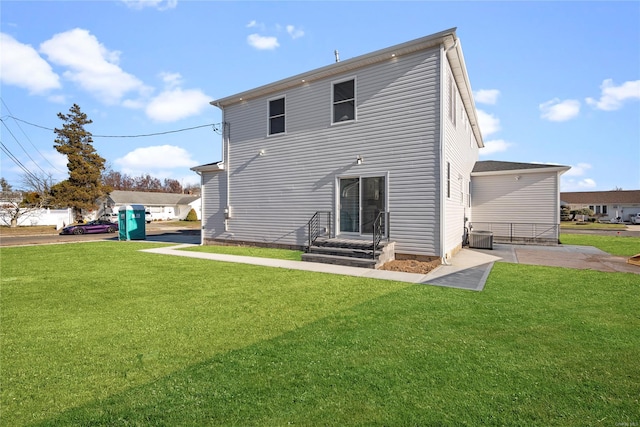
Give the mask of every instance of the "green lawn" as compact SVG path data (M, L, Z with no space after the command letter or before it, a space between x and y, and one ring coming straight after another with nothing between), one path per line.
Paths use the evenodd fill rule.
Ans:
M624 224L602 223L594 222L581 222L563 221L560 225L561 229L570 229L593 230L626 230L627 226Z
M235 425L537 425L541 426L630 425L639 421L640 371L640 280L638 275L496 263L483 292L479 292L158 255L138 251L158 244L135 242L101 242L40 247L1 248L0 274L0 425L164 425L168 426Z
M212 245L207 245L205 246L196 246L182 249L182 250L198 252L246 256L299 261L301 260L302 251L271 248L264 248L248 246L234 246Z
M573 234L560 234L560 240L562 244L570 245L593 246L613 255L620 256L625 256L629 257L640 253L640 238L636 237L628 237L613 235L607 235Z

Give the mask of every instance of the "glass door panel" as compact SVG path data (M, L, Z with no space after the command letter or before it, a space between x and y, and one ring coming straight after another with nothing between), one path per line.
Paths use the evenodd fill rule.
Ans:
M380 212L385 211L385 202L386 198L385 189L385 177L362 177L362 198L361 202L362 208L362 234L373 234L373 224L377 216Z
M360 178L346 178L344 179L340 179L340 190L339 205L340 217L340 232L349 233L358 233L360 230Z

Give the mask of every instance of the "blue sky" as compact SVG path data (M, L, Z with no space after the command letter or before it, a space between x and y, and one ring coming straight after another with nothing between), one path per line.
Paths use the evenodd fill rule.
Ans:
M112 169L134 176L148 173L155 177L176 179L186 185L199 182L189 167L221 160L220 137L211 126L178 132L173 131L221 122L220 110L209 105L210 101L333 63L336 48L344 60L457 26L486 145L479 159L560 164L573 166L562 178L561 191L640 190L640 2L232 2L154 0L61 2L2 1L0 24L1 132L1 176L19 188L25 168L39 175L51 173L55 180L66 179L66 159L53 150L54 133L46 128L61 127L57 112L67 113L74 102L95 122L86 128L94 134L94 146ZM159 134L147 137L107 138L97 136L129 136Z

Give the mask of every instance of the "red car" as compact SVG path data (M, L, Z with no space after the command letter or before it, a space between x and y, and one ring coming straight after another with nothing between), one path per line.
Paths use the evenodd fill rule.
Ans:
M67 235L74 234L76 235L94 233L113 233L118 231L118 224L105 220L94 220L86 223L83 223L71 225L64 228L62 230L59 234L62 235Z

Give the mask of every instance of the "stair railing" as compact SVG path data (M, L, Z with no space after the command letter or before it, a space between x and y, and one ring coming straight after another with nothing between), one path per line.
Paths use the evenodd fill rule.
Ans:
M331 211L317 211L312 217L309 221L307 225L308 231L308 242L307 251L311 247L318 237L325 234L331 234Z
M376 217L373 223L373 246L372 255L373 259L376 259L376 251L380 243L384 239L388 239L389 235L389 225L390 213L385 211L380 211Z

